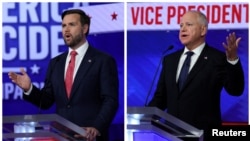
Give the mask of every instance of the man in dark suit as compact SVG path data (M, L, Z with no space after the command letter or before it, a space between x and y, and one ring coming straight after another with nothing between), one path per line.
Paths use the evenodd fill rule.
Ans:
M229 94L235 96L239 96L243 93L244 85L244 77L240 59L237 54L238 45L241 38L236 38L235 33L230 34L226 39L226 43L223 43L226 54L216 49L209 46L205 41L208 26L208 22L205 15L197 11L189 11L183 15L180 24L179 38L185 48L172 54L168 55L164 57L162 69L154 96L147 106L155 106L163 110L167 109L167 112L197 128L206 130L212 127L220 126L222 121L221 119L220 100L220 94L223 86L228 93ZM192 51L191 60L188 70L189 72L182 86L178 85L183 81L178 77L182 75L182 67L187 56L186 52Z
M40 90L32 84L30 78L25 71L21 68L21 74L17 74L12 72L8 73L11 80L24 90L23 98L41 108L46 109L50 107L56 102L56 113L74 123L82 127L86 130L88 141L108 141L108 128L114 117L118 108L118 77L117 66L114 58L90 46L86 38L89 32L90 19L82 10L76 9L72 9L63 12L62 17L62 31L64 40L69 49L68 51L52 59L49 64L45 81L45 86ZM69 74L67 70L73 61L74 63L74 69ZM75 56L72 60L70 53L75 50ZM71 79L71 83L67 81Z

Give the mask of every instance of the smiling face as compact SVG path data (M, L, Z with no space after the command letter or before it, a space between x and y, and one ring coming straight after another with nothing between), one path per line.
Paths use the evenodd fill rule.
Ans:
M207 27L202 21L202 19L200 13L190 11L183 15L182 19L181 20L180 25L179 38L182 44L186 46L189 50L193 50L204 42L205 42L205 36L207 31Z
M62 31L65 44L72 48L73 49L75 49L82 45L86 40L85 34L87 31L88 25L85 24L83 27L80 21L80 15L78 14L69 14L64 16L62 23Z

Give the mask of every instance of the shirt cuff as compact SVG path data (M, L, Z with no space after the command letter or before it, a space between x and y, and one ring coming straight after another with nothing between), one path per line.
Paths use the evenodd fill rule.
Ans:
M227 59L228 62L233 65L237 64L239 60L239 56L236 60L232 61L231 61Z
M30 95L31 92L33 88L33 87L32 83L30 89L26 92L24 91L25 96L26 95Z

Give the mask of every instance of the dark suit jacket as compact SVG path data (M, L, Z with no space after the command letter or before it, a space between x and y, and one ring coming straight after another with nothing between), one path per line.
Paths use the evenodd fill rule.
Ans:
M104 138L107 134L108 128L112 121L115 115L118 108L118 77L117 66L115 61L112 57L89 46L89 47L81 63L74 80L71 95L69 99L67 98L65 86L64 81L64 77L65 63L68 52L62 54L56 57L51 60L48 68L46 76L45 85L43 89L41 90L34 86L30 95L23 95L23 98L38 106L39 106L43 109L46 109L52 106L55 101L56 107L56 113L74 123L82 127L94 127L100 131Z
M244 85L244 77L242 68L240 60L235 66L227 62L226 57L224 53L206 45L200 55L197 61L193 67L189 74L186 82L182 91L178 91L178 86L176 82L176 77L177 69L180 57L184 50L181 50L169 55L164 57L162 70L160 76L157 86L157 89L153 98L150 102L148 106L156 106L163 110L167 109L167 112L199 129L204 129L210 126L216 126L221 125L220 94L223 87L231 95L238 96L243 93Z

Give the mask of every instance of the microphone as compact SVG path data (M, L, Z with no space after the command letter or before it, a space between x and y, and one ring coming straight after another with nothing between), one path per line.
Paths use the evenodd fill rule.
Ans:
M162 53L162 55L159 63L157 67L156 71L154 75L153 80L150 86L150 88L148 92L144 106L147 106L149 96L150 96L152 90L153 84L154 86L155 80L157 75L161 64L164 57L166 53L174 48L174 46L172 45L168 46Z
M175 47L172 45L170 45L170 47L169 45L167 49L163 51L162 55L163 55L170 50L171 50Z
M51 81L50 80L55 69L57 63L59 62L60 58L59 57L55 58L55 61L51 68L51 70L48 75L46 73L45 86L48 85L49 87L53 87L51 85ZM43 92L40 97L39 108L38 110L38 114L41 114L42 101L43 97Z

